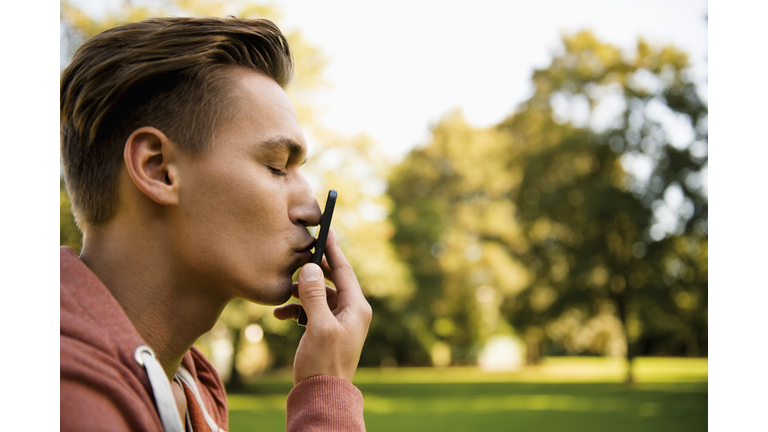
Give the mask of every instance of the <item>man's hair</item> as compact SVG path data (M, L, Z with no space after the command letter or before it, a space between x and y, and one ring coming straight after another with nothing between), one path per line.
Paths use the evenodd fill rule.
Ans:
M113 215L116 203L118 170L123 160L124 145L131 133L140 127L153 126L160 130L182 149L192 155L201 155L207 152L219 127L232 113L232 107L223 100L231 93L231 81L226 72L233 67L248 68L272 78L283 88L290 82L293 72L292 56L286 38L271 21L230 18L157 18L118 26L92 37L77 50L70 64L61 74L60 95L61 147L66 184L78 226L103 223Z

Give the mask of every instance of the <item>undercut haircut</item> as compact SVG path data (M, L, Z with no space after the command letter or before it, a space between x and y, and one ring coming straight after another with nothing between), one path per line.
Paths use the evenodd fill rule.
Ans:
M287 40L275 24L263 19L230 18L156 18L118 26L92 37L76 51L70 64L62 73L60 87L61 150L66 184L77 224L81 228L106 222L113 216L117 200L117 180L127 138L137 129L147 126L155 127L190 155L198 156L210 151L217 129L234 114L231 99L232 80L227 71L237 67L249 69L270 77L284 89L293 76L293 60Z

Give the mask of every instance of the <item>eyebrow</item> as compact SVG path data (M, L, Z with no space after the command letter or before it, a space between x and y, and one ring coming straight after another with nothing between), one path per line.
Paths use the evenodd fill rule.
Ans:
M305 147L300 144L289 138L280 136L261 142L266 146L274 148L282 148L287 150L291 156L301 155L307 153ZM308 158L306 156L300 165L303 165L307 162Z

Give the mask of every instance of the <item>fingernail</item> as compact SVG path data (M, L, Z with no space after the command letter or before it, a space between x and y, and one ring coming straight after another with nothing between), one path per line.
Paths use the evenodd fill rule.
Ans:
M323 273L319 266L313 263L309 263L304 266L301 271L300 276L301 279L308 282L315 281L323 278Z

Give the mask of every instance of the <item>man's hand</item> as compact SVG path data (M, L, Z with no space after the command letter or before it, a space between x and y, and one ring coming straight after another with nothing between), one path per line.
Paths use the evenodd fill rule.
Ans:
M311 263L304 265L299 276L299 282L294 284L293 296L299 298L308 320L305 332L300 342L296 353L293 368L295 385L307 378L322 375L336 376L352 382L372 316L372 309L364 297L354 272L340 249L335 232L331 229L328 235L324 258L321 267ZM301 307L295 303L274 309L274 316L282 320L297 318ZM337 289L326 286L325 279L332 281Z

